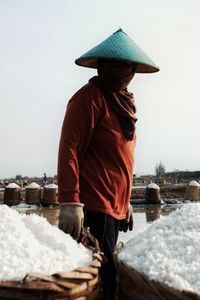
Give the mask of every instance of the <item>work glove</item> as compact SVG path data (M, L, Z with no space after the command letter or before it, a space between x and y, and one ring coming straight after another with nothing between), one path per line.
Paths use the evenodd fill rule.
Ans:
M58 226L60 229L66 233L70 234L74 239L78 240L80 236L83 225L84 217L83 208L84 204L80 203L72 202L68 202L70 203L61 203L60 205L59 222Z
M133 209L130 203L128 209L126 216L126 218L125 219L120 221L119 230L120 231L127 232L129 228L130 231L132 231L134 222L133 219Z

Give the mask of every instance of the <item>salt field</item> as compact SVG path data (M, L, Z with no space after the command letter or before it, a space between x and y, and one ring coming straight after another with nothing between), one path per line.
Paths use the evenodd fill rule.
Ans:
M178 207L182 207L182 203L178 205L175 204L171 205L137 205L133 206L134 212L134 226L133 231L129 231L125 233L124 232L120 232L119 236L118 241L123 241L121 242L125 243L136 235L147 226L153 222L155 220L163 217L164 216L168 215ZM27 214L33 213L33 212L40 216L44 216L51 224L56 225L58 224L59 208L55 207L43 207L39 208L38 206L34 205L28 205L24 203L22 203L18 205L13 207L15 209L19 211L23 212ZM186 205L188 204L183 204Z

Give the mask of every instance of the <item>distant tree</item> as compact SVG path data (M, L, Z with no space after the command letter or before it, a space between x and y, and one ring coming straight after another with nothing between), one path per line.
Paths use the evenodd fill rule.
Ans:
M156 163L155 171L156 177L163 177L164 176L166 171L165 172L165 167L163 163L160 161L157 165Z
M22 179L22 175L18 174L17 174L15 178L17 180L21 180Z

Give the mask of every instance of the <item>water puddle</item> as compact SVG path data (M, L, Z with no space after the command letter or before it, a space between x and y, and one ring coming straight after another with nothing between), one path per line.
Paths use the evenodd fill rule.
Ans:
M125 243L136 235L147 226L153 222L158 219L166 216L170 214L174 210L181 206L187 204L173 204L169 205L133 205L134 213L134 226L133 230L126 233L120 232L119 236L118 241L121 241ZM34 213L40 216L44 217L53 225L58 225L59 211L59 207L42 207L38 208L37 206L32 206L21 203L20 205L13 207L19 211L27 214Z

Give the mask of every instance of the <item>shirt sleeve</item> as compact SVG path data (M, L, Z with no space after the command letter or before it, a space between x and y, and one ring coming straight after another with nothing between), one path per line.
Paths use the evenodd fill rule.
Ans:
M59 202L79 202L79 166L85 154L94 130L95 126L100 118L101 110L100 99L97 97L91 96L88 92L80 91L69 101L64 119L61 133L59 149L58 160L58 196Z

